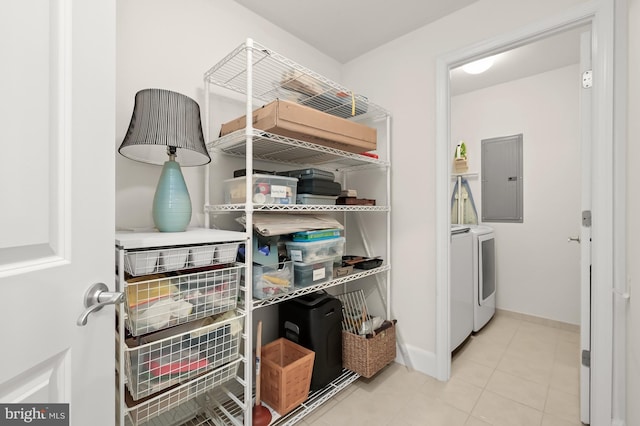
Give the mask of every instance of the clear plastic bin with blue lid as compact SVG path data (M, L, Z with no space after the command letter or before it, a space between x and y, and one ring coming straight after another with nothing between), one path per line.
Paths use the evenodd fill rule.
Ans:
M285 241L287 254L294 262L311 263L329 259L339 258L344 254L345 238L343 237L307 241Z

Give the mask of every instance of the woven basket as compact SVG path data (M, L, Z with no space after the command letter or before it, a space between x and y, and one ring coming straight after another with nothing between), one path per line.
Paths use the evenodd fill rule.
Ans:
M396 356L396 323L395 319L390 327L372 337L368 338L345 331L342 332L343 350L343 364L344 368L351 370L366 378L370 378L383 368L394 360Z
M262 347L261 354L261 399L278 413L283 416L307 399L309 392L315 354L314 352L284 338L280 338Z

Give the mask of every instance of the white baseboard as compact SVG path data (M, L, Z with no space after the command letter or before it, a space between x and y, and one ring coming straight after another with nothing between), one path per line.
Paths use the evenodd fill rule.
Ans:
M625 420L621 419L613 419L611 423L611 426L625 426Z
M409 368L420 372L435 378L437 377L436 358L435 353L428 351L409 345L399 345L395 362L404 365Z
M518 319L551 327L565 330L578 333L580 332L580 328L579 324L573 324L555 320L539 317L533 315L527 314L496 308L496 315L500 315Z

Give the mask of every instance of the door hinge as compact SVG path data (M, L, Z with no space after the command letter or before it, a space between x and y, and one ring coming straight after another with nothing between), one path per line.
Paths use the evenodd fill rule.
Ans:
M590 350L582 350L581 357L581 362L582 366L589 368L590 368Z
M590 210L586 210L582 212L582 225L585 227L591 227L592 223L591 211Z
M592 70L587 70L582 73L582 87L585 88L591 88L593 84L593 75Z

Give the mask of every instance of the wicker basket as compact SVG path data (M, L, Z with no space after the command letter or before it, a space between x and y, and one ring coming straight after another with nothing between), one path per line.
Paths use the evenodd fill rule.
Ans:
M351 370L366 378L370 378L383 368L394 360L396 356L396 321L394 320L390 327L372 337L368 338L345 331L342 332L343 352L343 364L344 368Z
M299 405L307 399L309 392L315 354L314 352L284 338L280 338L262 347L261 354L261 399L278 413L284 415Z

